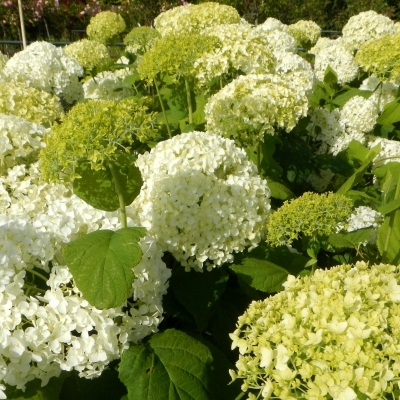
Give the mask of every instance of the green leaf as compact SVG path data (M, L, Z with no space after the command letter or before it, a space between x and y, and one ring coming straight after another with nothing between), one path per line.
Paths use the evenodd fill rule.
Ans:
M115 189L115 182L111 173L110 169L106 166L104 170L91 170L89 162L82 162L77 165L76 172L82 177L79 179L75 179L73 183L73 192L79 197L95 208L107 211L116 211L119 207L119 199ZM130 155L122 153L118 157L114 163L119 182L122 189L126 206L131 204L139 193L143 183L140 171L134 164L135 160Z
M400 163L395 162L391 162L374 169L374 173L377 177L379 179L380 187L383 193L383 203L385 204L393 200L394 198L397 185L400 174Z
M328 239L329 243L336 248L353 248L357 245L363 243L369 239L371 235L375 228L365 228L361 229L348 233L341 233L330 235Z
M318 260L314 258L311 259L306 263L304 267L306 268L315 264L319 261Z
M354 186L361 181L366 171L376 156L380 152L381 148L380 143L374 147L369 151L368 155L363 163L350 178L347 179L345 183L341 186L337 192L339 194L345 194Z
M207 100L204 95L204 93L198 93L195 97L196 108L192 115L194 125L200 125L205 123L205 114L204 109L207 102Z
M400 207L400 199L395 199L379 207L378 210L382 215L385 215L395 210Z
M59 377L52 377L46 386L42 387L40 379L35 379L27 383L25 391L20 390L15 387L6 385L6 391L7 399L20 400L53 400L58 399L65 379L66 379L69 373L63 371Z
M370 150L370 149L366 147L359 142L355 140L352 140L346 150L346 154L352 159L356 160L361 164L365 161L369 154Z
M296 197L296 195L289 189L284 185L280 183L272 181L271 179L268 179L268 187L270 188L271 192L271 197L276 198L282 200L288 200Z
M400 106L399 99L396 99L396 100L389 103L385 105L382 113L377 120L376 123L382 125L386 125L395 123L400 121Z
M175 297L194 317L199 330L203 331L206 327L209 319L212 314L215 302L220 298L226 287L229 276L222 268L216 268L211 271L200 273L192 270L186 273L183 267L174 269L170 281L170 287Z
M328 66L325 71L324 78L323 82L331 86L337 84L338 80L338 78L336 72L329 66Z
M211 394L208 389L208 373L213 359L210 350L202 343L181 331L171 329L153 335L148 343L144 345L133 345L123 353L119 369L120 380L124 383L128 390L128 400L210 400Z
M107 369L102 372L100 377L93 379L80 378L77 372L74 371L71 376L67 378L64 382L60 396L52 398L52 400L122 400L122 396L128 392L125 387L119 380L117 371L113 369Z
M398 265L400 262L400 245L399 247L400 239L400 210L398 209L387 215L386 214L384 221L379 230L378 237L377 241L378 249L382 257L382 262L387 263L394 265Z
M132 269L141 261L142 252L138 242L145 234L145 228L124 228L117 231L103 230L92 232L66 245L63 252L64 257L78 288L89 303L99 309L106 309L120 306L128 298L134 279Z
M340 94L334 98L333 103L341 108L342 107L352 98L356 96L361 96L367 99L372 95L372 92L367 90L362 90L354 88L350 88L352 89L346 91L346 92Z
M279 292L282 288L282 284L286 281L288 274L287 270L266 260L261 260L253 258L246 258L242 260L242 265L231 265L230 268L241 278L247 283L256 289L264 292L271 293Z
M138 72L136 72L134 73L129 75L124 78L123 82L127 83L129 85L133 85L137 82L140 81L140 76Z
M172 108L174 109L166 110L165 114L167 115L168 124L177 125L179 125L180 120L184 118L186 114L185 112L177 108ZM166 121L165 116L163 112L161 112L157 114L156 118L158 123L165 124L166 124Z

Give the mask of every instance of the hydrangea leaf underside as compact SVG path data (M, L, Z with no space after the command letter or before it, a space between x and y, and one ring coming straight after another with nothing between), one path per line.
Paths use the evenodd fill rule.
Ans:
M141 261L142 252L138 242L145 234L145 228L124 228L117 231L103 230L92 232L66 245L63 254L77 286L87 301L98 309L106 309L119 306L128 298L134 279L132 269Z
M207 388L208 378L208 368L212 361L212 354L206 346L183 332L172 329L156 334L148 341L150 346L142 345L133 345L123 353L119 369L120 379L128 388L128 400L209 400L211 395Z
M115 190L115 182L108 166L101 170L93 170L88 162L80 162L75 171L82 177L79 179L75 179L73 183L73 189L75 194L83 200L95 208L107 211L114 211L118 209L120 205L118 196ZM139 193L143 182L139 169L134 164L134 162L128 154L121 154L114 163L120 185L122 189L126 206L131 204Z
M288 273L285 269L270 262L265 260L260 260L252 258L246 258L242 261L242 265L233 265L230 267L240 278L253 287L258 290L269 293L273 293L282 290L282 285L286 280Z

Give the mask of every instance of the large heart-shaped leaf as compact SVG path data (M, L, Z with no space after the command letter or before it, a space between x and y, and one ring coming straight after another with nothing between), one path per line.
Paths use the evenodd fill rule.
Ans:
M64 257L78 288L89 303L99 309L105 309L119 306L128 298L134 278L132 268L140 262L142 257L142 252L138 242L145 234L145 228L124 228L117 231L103 230L90 233L66 245L63 252Z

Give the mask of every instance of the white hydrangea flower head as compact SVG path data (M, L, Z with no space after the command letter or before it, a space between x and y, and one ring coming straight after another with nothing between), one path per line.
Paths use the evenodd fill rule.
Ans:
M253 28L253 35L258 34L262 35L265 41L274 53L288 52L289 53L297 53L298 48L295 39L287 32L283 30L276 29L276 30L265 31L260 28L261 24Z
M253 397L289 399L303 398L307 400L313 400L317 398L356 399L358 392L372 399L381 399L398 387L395 379L400 373L400 358L395 349L399 346L400 278L399 267L381 264L370 266L364 262L358 262L354 265L342 265L326 270L317 269L314 275L300 278L289 276L283 291L262 301L254 301L238 320L236 330L231 334L232 348L239 348L239 359L236 363L236 369L231 372L232 379L243 379L242 391L251 393Z
M6 55L0 52L0 72L4 68L9 59L10 58Z
M302 48L307 49L315 45L317 41L321 35L321 28L314 22L310 20L300 20L295 23L288 26L289 32L296 40L297 45Z
M88 80L83 84L84 96L85 99L102 100L119 100L126 97L135 95L135 93L131 85L124 82L124 78L132 73L129 68L126 68L113 71L103 71L97 74L95 77Z
M288 26L277 19L270 17L269 17L261 24L257 25L256 30L261 30L265 32L272 31L277 31L275 30L282 31L288 33L289 33L289 29Z
M372 10L363 12L351 17L343 28L342 31L342 36L345 46L352 52L357 51L363 43L365 43L371 40L377 39L389 34L394 34L396 30L395 24L391 19Z
M368 98L375 103L378 109L381 113L385 105L395 100L399 85L389 81L383 82L379 79L373 74L362 82L360 86L360 90L368 90L374 93Z
M381 145L381 150L379 154L375 157L374 163L382 164L386 164L390 162L400 162L400 142L396 140L391 140L379 137L375 137L371 135L368 139L368 148L372 148L379 144Z
M83 90L78 78L83 75L83 70L79 63L74 59L66 55L63 50L47 42L34 42L21 51L15 54L7 63L3 71L8 78L13 81L22 82L29 87L43 90L48 93L57 95L62 98L68 103L72 103L82 98L83 94Z
M374 244L376 241L378 233L378 229L383 221L383 215L377 211L367 206L360 206L355 209L353 214L352 214L347 222L347 232L352 232L361 229L373 227L375 229L368 240L362 244L366 245L370 243Z
M146 227L150 235L154 236L162 249L171 252L177 260L186 267L201 270L205 264L209 269L227 262L233 262L233 252L239 252L248 246L257 246L264 234L264 228L270 209L270 193L266 181L259 177L255 166L247 158L245 151L235 146L234 142L207 132L195 132L179 135L158 144L148 153L138 156L137 165L141 171L144 182L141 192L128 209L128 214L138 225Z
M105 68L109 66L113 63L108 50L104 44L86 39L82 39L66 46L63 49L66 55L74 59L84 68L89 71L96 67L99 68Z
M340 113L340 120L345 126L346 132L356 138L372 131L376 123L378 116L378 111L374 99L366 99L361 96L355 96L346 102ZM365 143L365 139L360 141Z
M204 53L194 64L196 76L200 84L204 84L212 79L222 75L234 72L241 72L246 74L271 72L274 65L274 61L273 54L269 47L264 35L254 34L251 27L239 24L226 24L224 25L217 25L204 30L204 34L208 36L214 36L218 38L222 44L216 48L211 52Z
M207 2L196 5L189 4L182 6L175 7L160 14L155 18L154 23L155 28L160 32L161 36L165 36L173 33L175 34L183 32L198 32L208 27L224 24L237 24L242 23L241 18L236 9L230 6L213 2Z
M400 22L395 22L394 26L395 28L395 34L400 33Z
M315 56L315 73L317 78L321 81L323 81L327 67L329 66L334 70L337 75L339 84L344 84L350 82L356 78L359 68L351 52L344 46L343 41L339 41L336 39L329 42L321 42L319 46L314 47L311 51Z
M276 52L275 57L276 63L274 72L279 76L288 80L288 81L296 91L309 98L312 94L316 83L317 82L314 71L310 63L300 56L289 52L285 52Z
M22 118L11 115L4 114L0 114L0 174L4 174L10 167L27 162L27 158L33 155L34 152L42 147L42 136L50 130L38 124L28 122L28 121Z
M205 107L207 129L211 132L234 139L242 146L258 144L263 138L264 133L274 134L276 129L282 128L289 132L297 123L299 119L307 114L308 106L308 100L304 93L295 90L296 82L290 82L281 76L269 74L250 74L245 76L240 76L211 97Z

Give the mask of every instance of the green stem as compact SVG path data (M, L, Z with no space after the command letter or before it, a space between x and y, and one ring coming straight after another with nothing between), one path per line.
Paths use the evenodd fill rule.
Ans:
M43 294L47 293L46 292L45 290L29 285L25 283L23 286L23 288L28 290L31 291L31 290L42 293Z
M386 258L387 253L390 241L392 231L395 219L395 217L396 211L392 211L390 216L388 229L385 243L384 248L382 254L382 259L385 260ZM400 196L400 176L399 174L396 189L395 193L394 200L398 199Z
M166 123L169 138L172 138L171 132L168 120L165 109L159 89L156 79L154 79L154 82L159 100L162 110Z
M191 95L189 82L187 78L185 78L185 85L186 89L187 99L189 114L189 124L192 124L193 122L193 113L191 101Z
M258 173L260 173L261 169L261 152L262 148L261 146L261 142L258 143L257 156L257 163Z
M47 278L43 275L37 272L32 269L28 269L27 267L26 271L29 272L34 275L40 278L45 282L49 281L48 280L48 278Z
M108 162L108 166L111 172L115 185L115 189L119 200L120 210L121 227L126 229L127 225L127 217L126 213L125 202L123 193L118 177L114 164L112 162Z
M240 393L235 399L235 400L239 400L245 396L247 394L244 392Z

